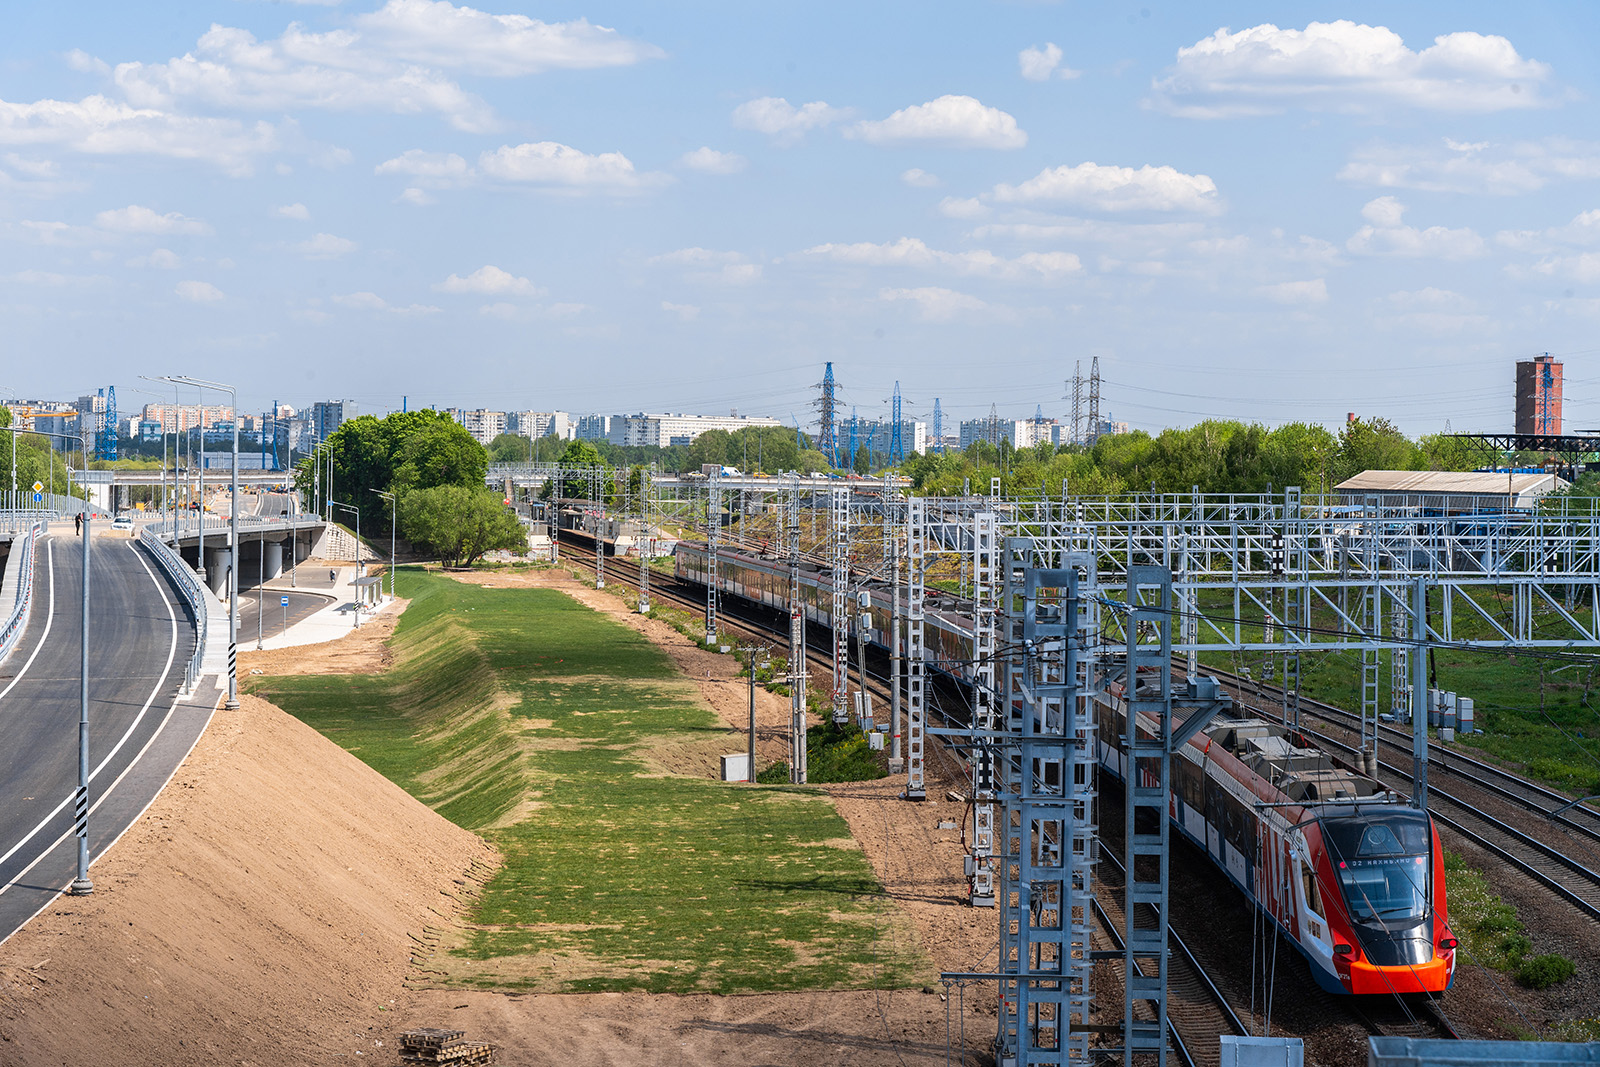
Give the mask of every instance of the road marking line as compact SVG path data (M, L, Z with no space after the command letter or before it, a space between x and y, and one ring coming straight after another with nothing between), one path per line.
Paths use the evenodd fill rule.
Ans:
M48 603L44 630L33 652L9 685L4 690L0 690L0 699L3 699L22 678L33 663L48 637L53 619L54 609L53 540L46 540L47 560L46 569L50 578Z
M167 659L167 665L140 711L133 721L129 725L116 745L93 771L90 776L90 781L97 777L112 757L123 745L142 719L153 701L162 689L174 658L177 644L177 627L175 615L172 611L170 601L166 601L166 595L164 590L160 590L158 585L158 590L166 603L169 615L172 621L172 638ZM69 793L57 807L53 810L37 825L13 845L11 849L0 856L0 863L6 862L63 810L73 800L76 790L75 785L73 791ZM14 881L0 887L0 895L5 892ZM39 858L42 859L54 845L42 852ZM51 608L53 614L53 576L52 578ZM129 549L137 554L129 542ZM142 556L140 563L143 564ZM149 568L145 565L147 572ZM105 792L109 794L109 789ZM37 858L34 863L38 862Z

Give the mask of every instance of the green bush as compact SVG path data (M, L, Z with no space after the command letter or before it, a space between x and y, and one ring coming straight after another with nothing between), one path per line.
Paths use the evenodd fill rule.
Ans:
M1499 946L1502 954L1511 965L1516 966L1533 948L1531 939L1524 935L1513 933L1502 939Z
M1575 972L1575 965L1571 960L1556 954L1545 954L1523 959L1516 971L1517 980L1523 985L1536 990L1542 990L1571 978Z
M757 773L756 780L757 784L765 784L780 785L789 783L790 769L789 764L785 761L780 761L770 765Z
M886 763L870 749L866 736L852 725L828 724L810 727L807 734L807 784L842 783L877 779L887 776ZM786 761L779 761L758 772L756 778L757 784L789 784L790 768Z

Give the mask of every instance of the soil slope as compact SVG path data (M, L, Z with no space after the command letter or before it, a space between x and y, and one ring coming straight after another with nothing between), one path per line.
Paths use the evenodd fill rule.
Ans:
M240 711L220 711L188 760L145 816L93 870L96 892L87 898L63 898L0 948L0 1065L173 1065L395 1062L391 1020L418 939L453 916L457 879L476 862L494 861L482 840L446 821L316 732L264 701L245 696Z

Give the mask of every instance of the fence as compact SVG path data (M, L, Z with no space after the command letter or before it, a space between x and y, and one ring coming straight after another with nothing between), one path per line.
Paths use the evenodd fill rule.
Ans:
M26 626L31 606L32 593L33 553L36 536L43 528L42 522L35 522L29 526L26 533L19 543L14 541L11 548L11 556L16 557L18 566L15 602L4 628L0 633L0 661L4 659L10 652Z
M203 656L206 648L208 627L208 595L195 573L170 546L165 543L149 526L140 532L139 540L169 575L190 605L194 615L196 627L196 647L186 670L184 687L185 693L192 692L198 680Z

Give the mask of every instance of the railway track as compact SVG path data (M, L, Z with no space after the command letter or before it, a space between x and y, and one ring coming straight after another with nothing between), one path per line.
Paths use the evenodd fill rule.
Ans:
M1439 823L1504 861L1592 920L1600 921L1600 815L1582 804L1563 814L1552 813L1569 798L1482 761L1443 748L1436 742L1429 742L1429 809ZM1329 748L1355 756L1359 717L1336 707L1301 698L1301 731ZM1388 787L1404 794L1411 790L1412 760L1410 734L1380 723L1377 777ZM1281 715L1248 704L1246 683L1229 672L1215 671L1239 702L1270 721ZM1305 725L1309 718L1333 728L1320 731ZM1398 753L1399 761L1384 760L1382 752Z

